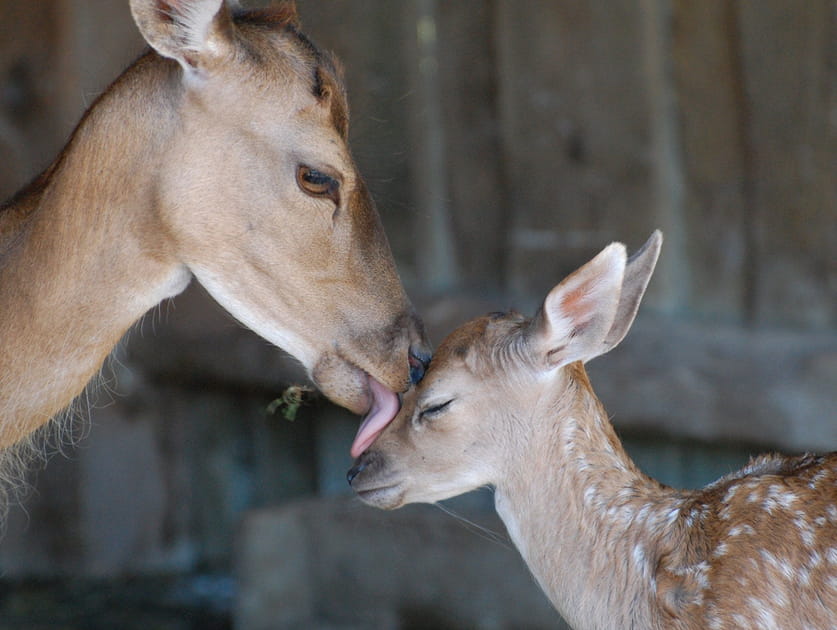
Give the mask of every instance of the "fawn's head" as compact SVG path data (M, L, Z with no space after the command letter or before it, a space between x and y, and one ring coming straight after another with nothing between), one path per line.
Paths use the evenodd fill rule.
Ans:
M623 244L614 243L551 290L537 316L528 319L516 313L488 315L468 322L449 335L439 347L422 382L405 395L402 410L355 463L347 478L362 499L373 506L392 509L411 502L435 502L487 485L495 485L503 476L504 460L534 428L530 424L541 421L534 412L544 392L553 398L571 381L580 364L612 349L623 339L633 321L658 256L662 238L657 231L629 261Z
M419 321L404 292L376 209L348 148L348 108L341 70L335 58L319 50L299 31L293 6L282 5L269 9L234 12L221 0L131 0L132 13L145 39L167 62L172 70L168 85L176 85L176 136L161 156L152 156L160 175L155 204L178 256L216 300L241 322L300 359L320 388L334 401L360 414L371 408L398 408L394 394L420 378L430 353Z

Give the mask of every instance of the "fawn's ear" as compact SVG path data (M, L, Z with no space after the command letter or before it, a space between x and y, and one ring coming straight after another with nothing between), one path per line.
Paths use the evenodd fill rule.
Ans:
M613 324L604 342L604 348L600 354L607 352L620 343L627 333L633 323L641 301L654 270L660 253L663 238L660 230L655 230L643 246L627 260L621 291L619 305Z
M575 361L586 361L600 354L602 346L613 324L618 308L627 255L624 244L612 243L589 262L566 278L547 295L541 310L533 322L533 350L544 359L546 369L553 369Z
M592 260L569 276L549 293L540 312L533 322L533 336L534 350L544 358L547 369L553 369L575 361L587 361L612 349L623 339L632 324L658 257L662 240L662 234L657 230L636 254L627 261L625 246L619 243L611 244Z
M178 61L188 76L198 76L216 59L227 54L232 44L232 21L228 10L223 0L130 0L130 6L135 21L146 41L161 55Z

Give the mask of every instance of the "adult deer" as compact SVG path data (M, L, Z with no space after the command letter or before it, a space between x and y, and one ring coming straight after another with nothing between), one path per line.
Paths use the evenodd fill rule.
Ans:
M837 628L837 455L792 457L766 456L698 491L680 491L665 487L640 472L623 449L586 376L583 363L615 347L627 333L656 262L662 239L658 232L627 262L624 245L614 243L552 290L533 320L515 313L490 315L470 322L453 332L440 346L422 383L406 396L402 410L349 471L349 480L364 502L390 510L409 502L435 502L484 485L494 485L496 508L527 564L559 612L576 629L814 629Z
M12 445L46 422L77 396L127 329L150 308L183 290L194 275L217 301L246 326L298 358L327 397L357 413L368 413L362 434L391 419L399 405L397 394L421 377L429 355L422 328L403 290L375 207L354 164L347 145L348 113L343 82L335 61L299 32L293 7L234 12L220 0L130 0L134 20L152 49L126 70L89 109L55 163L0 210L0 448Z

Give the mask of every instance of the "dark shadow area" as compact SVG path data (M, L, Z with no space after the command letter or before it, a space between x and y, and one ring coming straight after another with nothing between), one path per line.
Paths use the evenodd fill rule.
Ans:
M126 579L62 578L5 581L0 584L0 630L232 630L233 581L228 575L208 575L146 576Z

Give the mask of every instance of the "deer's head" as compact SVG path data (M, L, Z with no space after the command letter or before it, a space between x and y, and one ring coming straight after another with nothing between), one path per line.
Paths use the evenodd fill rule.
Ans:
M462 326L449 335L439 347L422 382L405 395L402 410L368 450L359 457L347 476L351 485L365 502L381 508L395 508L407 503L439 501L486 485L497 485L515 462L507 461L526 451L526 443L537 430L533 423L561 421L561 402L580 382L586 386L581 364L612 349L623 339L633 321L658 256L662 238L657 231L630 260L623 245L614 243L551 290L538 314L532 320L515 313L485 315Z
M154 203L179 258L223 307L261 336L290 352L305 365L315 382L332 400L356 412L377 410L387 417L399 406L395 394L420 378L430 354L422 328L401 285L380 219L348 148L348 107L339 65L299 32L293 10L286 7L234 13L220 0L131 0L131 9L143 35L158 54L168 59L169 84L175 97L175 138L153 157L160 176ZM375 420L370 430L390 417Z

